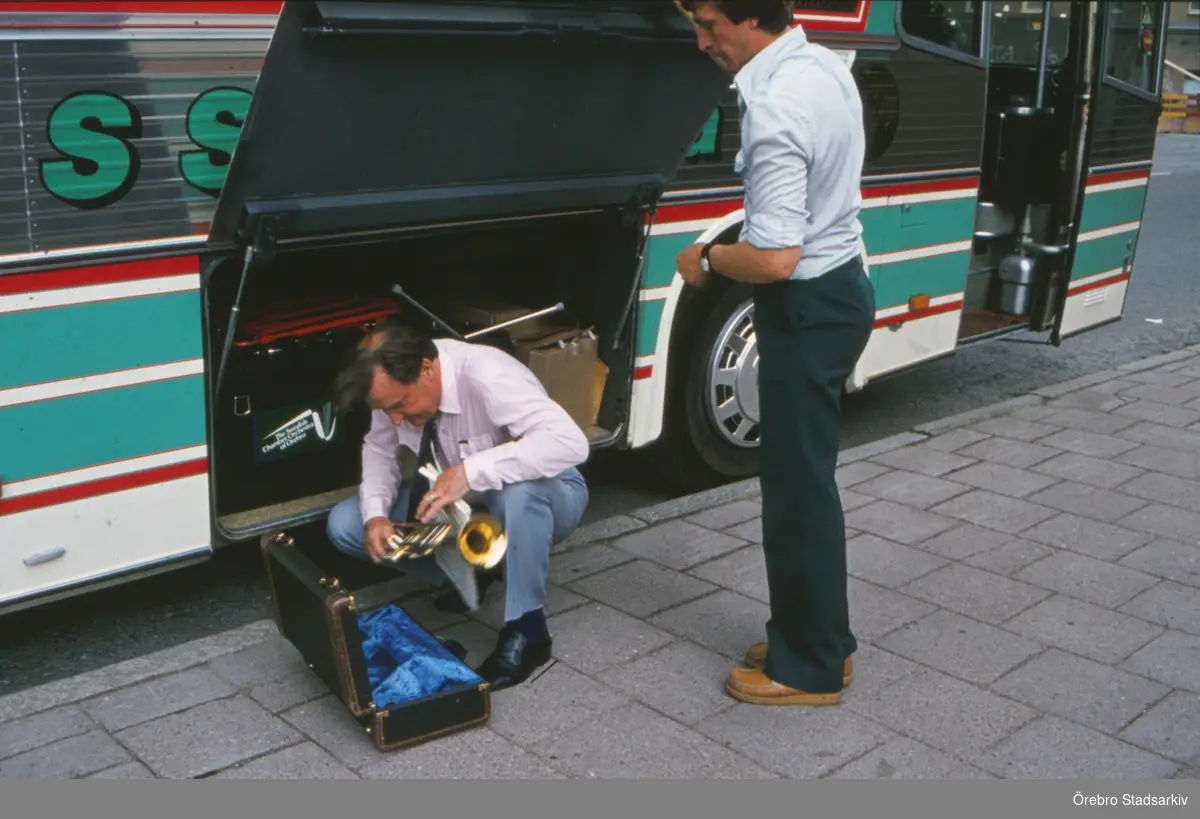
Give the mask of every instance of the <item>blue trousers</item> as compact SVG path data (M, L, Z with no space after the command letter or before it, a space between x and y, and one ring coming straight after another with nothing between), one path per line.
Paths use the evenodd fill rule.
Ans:
M512 484L485 494L481 505L502 522L508 542L505 558L505 621L518 620L524 613L542 608L545 601L550 548L569 536L578 525L588 504L589 493L584 479L577 469L570 469L556 477ZM368 560L360 502L357 493L333 507L327 522L327 537L341 552L358 559ZM431 556L402 562L396 568L439 588L449 581ZM405 521L409 504L408 486L403 486L391 510L391 520Z

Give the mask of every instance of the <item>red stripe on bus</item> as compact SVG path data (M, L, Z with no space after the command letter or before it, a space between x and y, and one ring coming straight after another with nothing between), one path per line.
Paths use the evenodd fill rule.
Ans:
M199 261L196 255L134 261L128 262L5 276L0 276L0 295L7 295L140 280L171 276L195 274L199 272Z
M900 323L952 312L959 310L962 306L961 300L929 307L922 310L912 311L876 319L873 328L877 329Z
M1150 175L1150 169L1139 169L1135 170L1100 174L1089 177L1086 182L1087 187L1124 181L1139 179L1148 179Z
M0 2L0 13L16 12L23 13L159 14L221 14L244 15L278 15L283 5L282 0L179 0L175 2L125 0L110 2L106 0L87 0L72 2Z
M183 478L205 474L208 469L208 459L204 458L96 480L24 495L9 499L0 499L0 516L8 515L85 499Z
M643 380L651 377L653 369L653 365L648 365L646 366L638 367L634 369L633 376L633 380Z
M974 176L918 182L886 186L870 187L863 187L863 199L876 199L888 196L893 196L956 191L974 191L978 186L978 178Z
M1130 279L1130 273L1122 273L1114 276L1074 287L1069 287L1068 294L1070 296L1089 291L1102 288L1123 281Z

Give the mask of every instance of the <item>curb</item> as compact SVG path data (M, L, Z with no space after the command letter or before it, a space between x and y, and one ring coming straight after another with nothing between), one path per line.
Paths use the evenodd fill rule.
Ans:
M10 721L166 675L172 674L267 641L278 633L273 618L265 619L126 661L0 697L0 722ZM948 431L1046 401L1127 374L1146 370L1200 355L1200 343L1171 353L1152 357L1036 389L1005 401L919 425L910 430L840 452L837 461L839 467L917 444ZM581 527L551 550L551 555L557 555L720 504L757 498L761 491L758 478L752 478L637 509Z

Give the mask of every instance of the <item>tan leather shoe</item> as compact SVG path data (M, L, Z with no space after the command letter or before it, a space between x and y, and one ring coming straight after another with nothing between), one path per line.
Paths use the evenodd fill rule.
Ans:
M765 665L765 659L767 651L767 643L762 642L752 645L745 656L744 660L745 664L754 669L762 670ZM848 686L853 679L854 671L853 661L851 657L847 657L844 666L843 686Z
M768 705L792 705L825 706L838 704L842 692L822 693L810 693L791 688L768 678L762 670L749 668L734 668L725 682L726 691L735 698L748 703Z

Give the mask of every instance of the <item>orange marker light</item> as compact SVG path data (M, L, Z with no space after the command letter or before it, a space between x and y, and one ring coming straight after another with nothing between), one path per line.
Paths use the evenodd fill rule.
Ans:
M924 310L930 306L930 297L925 294L918 294L910 297L908 302L909 310L913 312Z

